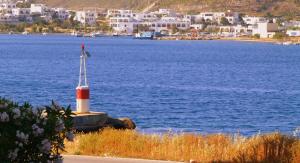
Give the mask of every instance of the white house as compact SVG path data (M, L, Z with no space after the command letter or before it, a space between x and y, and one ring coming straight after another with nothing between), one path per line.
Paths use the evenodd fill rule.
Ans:
M199 14L201 18L202 18L207 21L209 20L210 21L215 21L220 22L220 21L222 17L226 17L226 13L224 12L204 12Z
M287 30L286 34L291 37L299 37L300 35L300 30Z
M107 13L107 17L130 17L134 16L131 14L133 14L132 10L128 10L114 9L110 9L112 10L108 10Z
M30 16L30 13L31 9L29 8L15 8L13 9L12 10L12 14L19 17L26 17Z
M176 27L176 28L181 30L185 30L189 29L191 24L190 20L186 19L182 19L173 17L163 17L162 19L154 22L149 22L150 29L156 32L159 32L171 30L171 29Z
M171 16L169 17L176 16L176 12L175 12L171 9L160 9L156 12L155 13L159 15L168 16L168 17Z
M110 25L114 31L118 32L119 33L125 33L132 34L134 31L134 26L136 22L133 18L127 17L111 17L110 20Z
M138 21L155 21L159 19L160 18L156 17L158 16L152 13L133 13L133 18L137 20Z
M5 15L0 15L0 23L7 24L14 24L18 23L18 18L15 16L11 14L3 14Z
M31 6L30 10L31 14L35 14L44 15L48 12L49 12L49 11L48 7L44 4L31 4Z
M253 17L246 15L248 16L243 17L243 21L248 25L254 25L260 22L266 22L267 21L266 18L262 17Z
M220 34L222 35L225 34L224 36L226 36L226 33L228 36L228 34L236 37L238 35L248 35L248 34L251 35L251 33L249 34L248 30L246 29L248 28L241 25L237 25L235 26L220 26L219 33Z
M55 14L56 15L58 19L63 20L64 20L68 19L69 15L69 13L66 9L62 8L54 8Z
M96 23L96 14L97 16L96 12L88 10L84 11L77 11L75 16L74 19L75 20L76 20L82 23L83 24L85 24L92 25Z
M225 18L229 21L228 22L233 25L238 23L239 21L239 13L235 12L228 12L225 14Z
M30 8L16 8L12 9L12 15L13 15L19 19L21 21L31 22L32 20L32 18L30 12L31 11Z
M190 25L190 28L197 29L195 30L200 30L204 29L204 24L194 24Z
M7 13L11 14L12 13L12 9L15 9L16 7L16 3L9 2L5 2L0 4L0 9L2 12L3 13Z
M275 32L279 31L278 25L276 23L260 22L253 26L252 36L253 35L259 34L261 38L272 38L275 34Z

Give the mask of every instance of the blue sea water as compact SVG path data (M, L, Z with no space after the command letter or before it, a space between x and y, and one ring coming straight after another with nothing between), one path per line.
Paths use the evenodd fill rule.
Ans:
M14 35L0 35L0 96L12 99L21 102L28 101L34 105L49 105L52 99L65 106L70 105L75 109L75 89L78 82L80 46L83 41L92 56L88 61L88 78L91 89L91 107L93 111L103 111L114 117L130 117L136 122L139 130L146 132L162 132L170 129L177 131L204 133L234 133L239 132L245 135L251 135L260 131L265 132L279 131L290 134L296 127L300 126L300 46L284 46L267 43L259 43L224 41L165 41L135 40L131 38L113 38L109 37L97 38L79 38L68 36L44 36L32 35L28 36Z

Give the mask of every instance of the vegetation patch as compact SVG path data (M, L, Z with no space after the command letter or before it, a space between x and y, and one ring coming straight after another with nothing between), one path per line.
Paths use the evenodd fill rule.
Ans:
M136 158L181 161L188 161L192 160L202 162L296 162L294 163L300 162L300 140L294 136L288 136L278 133L274 133L263 135L257 135L250 137L244 137L237 134L235 135L214 134L208 135L188 134L184 133L178 134L169 133L163 134L144 134L131 130L123 130L107 129L95 133L83 134L77 134L75 137L74 142L66 142L66 154L103 156L122 157Z
M64 150L64 143L65 139L71 140L73 139L72 126L73 124L71 115L72 113L70 107L65 108L59 106L53 102L50 106L36 108L27 103L21 105L5 99L0 98L0 163L8 163L12 162L16 163L31 162L42 162L57 161L61 159L60 153Z

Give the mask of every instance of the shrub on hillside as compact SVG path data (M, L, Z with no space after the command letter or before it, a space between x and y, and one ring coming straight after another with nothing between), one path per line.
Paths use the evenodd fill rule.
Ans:
M64 139L72 140L74 136L72 130L72 113L70 106L66 108L59 106L53 102L50 106L35 108L27 103L20 105L11 101L1 98L0 99L0 158L1 162L47 162L56 161L61 159L60 152L64 150Z
M260 34L255 34L253 37L256 39L260 39Z
M287 35L287 34L280 32L276 32L274 36L272 37L275 39L282 39L288 36Z

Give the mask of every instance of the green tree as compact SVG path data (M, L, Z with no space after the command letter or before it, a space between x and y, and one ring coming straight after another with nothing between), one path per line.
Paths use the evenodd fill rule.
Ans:
M283 39L287 37L286 33L280 32L276 32L274 36L273 37L274 39L278 39L279 40Z
M16 31L19 32L24 32L26 25L25 23L19 23L21 24L17 24L16 27Z
M222 16L220 23L225 26L230 25L230 23L227 18L223 17Z
M260 34L255 34L253 37L257 39L260 39Z

